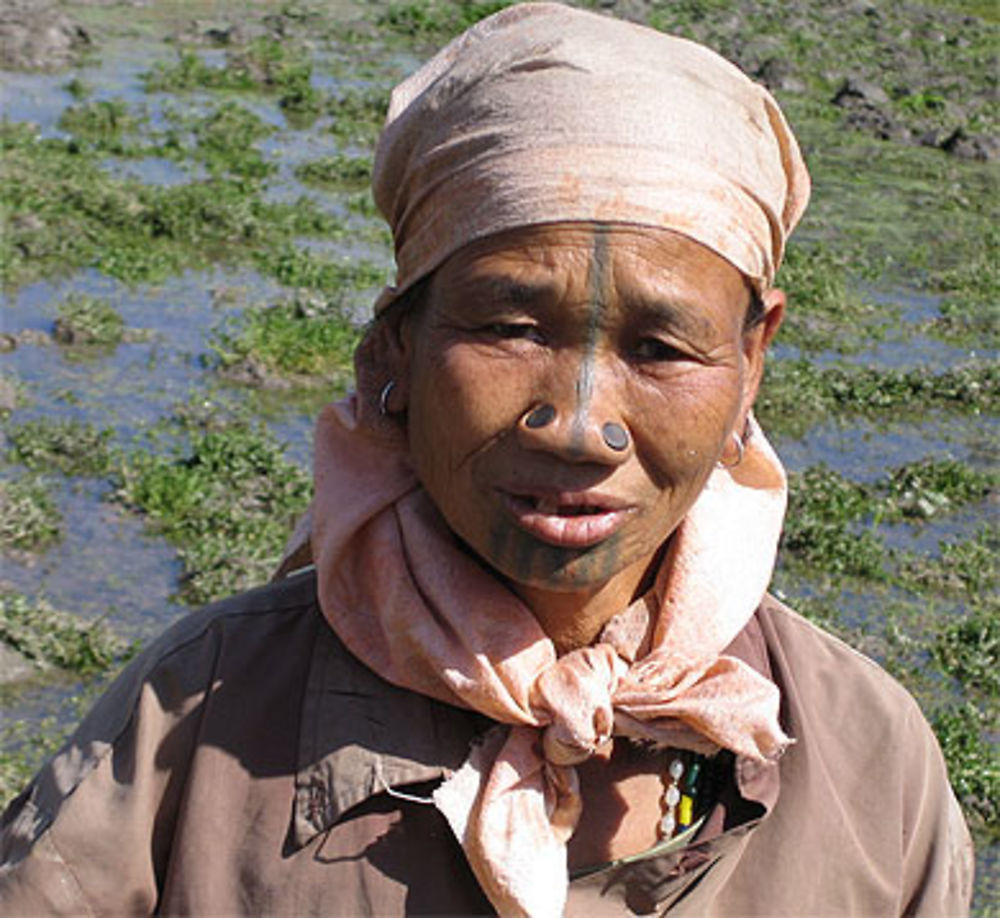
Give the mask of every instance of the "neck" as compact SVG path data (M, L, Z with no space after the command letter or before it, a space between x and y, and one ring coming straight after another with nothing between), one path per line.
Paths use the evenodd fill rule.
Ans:
M513 582L510 586L532 611L545 633L553 642L559 655L593 643L609 620L623 611L649 582L646 573L652 567L647 559L621 571L603 584L577 591L553 591L541 586Z

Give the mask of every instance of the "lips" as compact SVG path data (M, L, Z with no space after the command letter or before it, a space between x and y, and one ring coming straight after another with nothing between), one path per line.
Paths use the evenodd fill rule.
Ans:
M515 492L500 489L499 493L505 507L520 528L546 543L566 548L585 548L607 539L621 528L631 511L630 505L612 496L590 491L557 492L544 490Z

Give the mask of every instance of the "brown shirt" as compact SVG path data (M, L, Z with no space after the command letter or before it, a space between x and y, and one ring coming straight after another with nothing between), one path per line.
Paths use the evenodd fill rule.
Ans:
M314 575L306 572L187 616L130 664L60 752L3 815L0 913L4 915L145 913L331 915L478 914L490 911L443 817L426 800L441 778L464 761L472 738L491 725L482 717L388 685L354 659L328 628L316 603ZM586 916L661 913L676 915L965 915L971 893L972 847L931 732L910 696L874 664L769 598L729 650L774 679L783 692L782 724L796 742L777 765L760 767L738 759L697 839L683 850L600 871L571 882L567 914Z

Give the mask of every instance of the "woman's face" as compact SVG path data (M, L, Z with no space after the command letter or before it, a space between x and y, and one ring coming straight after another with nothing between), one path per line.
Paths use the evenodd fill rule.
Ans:
M691 506L720 456L735 454L730 436L741 429L759 382L764 348L781 315L746 333L743 328L750 294L740 273L726 261L694 242L671 232L615 225L559 224L510 231L473 244L451 257L433 276L423 308L404 323L400 397L406 398L409 443L417 474L449 525L483 560L514 583L549 591L594 591L623 574L645 568Z

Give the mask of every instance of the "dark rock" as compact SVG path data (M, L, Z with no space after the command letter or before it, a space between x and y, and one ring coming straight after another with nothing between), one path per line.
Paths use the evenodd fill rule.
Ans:
M968 135L963 128L959 127L938 144L939 148L946 152L959 158L987 162L993 162L1000 159L1000 138L995 135Z
M80 53L93 45L89 33L52 4L27 0L0 0L0 70L56 70L74 63Z
M885 111L875 106L869 105L859 105L850 109L843 122L849 127L871 135L883 140L895 140L908 143L911 139L910 131L894 119Z
M219 47L225 47L245 44L249 39L241 25L227 22L193 19L173 36L173 40L181 44L205 45Z
M888 104L889 100L888 94L877 84L859 78L846 78L831 101L839 107L848 108L859 106L878 106Z

